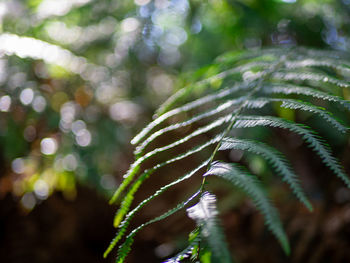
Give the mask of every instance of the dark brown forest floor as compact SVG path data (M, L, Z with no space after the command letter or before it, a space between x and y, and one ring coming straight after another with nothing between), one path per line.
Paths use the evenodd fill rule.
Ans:
M106 201L90 189L79 187L76 201L67 201L57 192L28 214L23 213L18 204L9 196L0 201L0 262L13 263L29 262L34 263L55 262L113 262L115 254L104 260L101 255L115 233L111 223L116 209L108 205ZM303 207L295 202L289 202L280 208L284 223L292 244L292 253L289 257L284 254L274 237L267 231L262 218L255 210L253 206L248 202L226 214L222 219L226 230L226 237L237 259L241 262L264 262L268 263L287 262L329 263L350 262L350 203L346 202L334 204L314 200L314 212L310 213ZM126 262L161 262L154 251L156 247L173 239L172 235L189 230L191 228L178 222L179 218L151 226L140 234L136 240L133 252ZM337 198L342 200L349 198L348 190L341 188ZM171 227L176 223L178 228Z

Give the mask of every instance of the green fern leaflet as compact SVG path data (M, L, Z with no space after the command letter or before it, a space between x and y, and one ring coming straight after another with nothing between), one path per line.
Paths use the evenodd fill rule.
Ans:
M316 118L342 136L347 136L348 128L336 115L334 109L348 113L350 109L350 102L343 98L343 91L350 88L350 62L344 59L344 55L333 51L322 51L296 47L287 49L280 48L231 53L220 56L210 69L212 76L207 76L184 87L167 100L158 110L156 118L143 129L132 141L135 146L135 161L124 176L124 180L116 191L110 202L122 204L116 214L114 224L117 229L117 234L106 251L105 256L121 241L116 262L123 262L130 251L135 235L146 226L164 219L181 210L187 209L187 216L195 221L197 228L185 249L165 262L180 262L190 257L199 259L205 250L213 262L233 262L218 218L219 214L216 204L216 197L207 191L212 176L225 180L248 196L263 215L267 227L278 240L286 254L290 254L290 246L277 210L274 206L261 174L255 174L243 163L218 161L218 156L224 156L225 152L237 150L258 156L265 161L281 180L287 184L295 196L311 211L312 203L303 189L300 179L283 153L250 131L259 128L277 130L285 130L289 133L295 133L318 157L329 169L350 188L350 181L338 160L333 156L325 138L321 137L314 129L308 126L307 120ZM142 208L167 191L194 178L201 178L192 195L165 213L141 225L132 231L128 229L131 221ZM162 169L172 169L180 174L178 178L169 178L169 183L165 185L138 204L133 204L135 195L145 181L156 175ZM296 122L294 117L299 111L303 111L306 123ZM193 167L175 166L188 159L193 160ZM293 115L285 115L286 111Z

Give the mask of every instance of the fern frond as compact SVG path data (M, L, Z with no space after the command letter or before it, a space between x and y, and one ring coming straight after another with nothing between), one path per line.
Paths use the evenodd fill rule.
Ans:
M143 153L143 150L153 141L160 136L163 135L168 132L188 126L203 119L208 118L223 112L228 109L235 105L239 105L247 99L245 95L236 99L230 100L227 101L217 107L206 112L200 114L188 120L168 126L155 132L141 143L136 149L134 153L135 153L136 157Z
M258 98L260 99L251 100L246 102L246 107L249 108L260 108L271 102L281 102L281 103L280 107L285 108L296 110L301 110L310 112L320 116L322 118L328 122L334 127L342 133L346 133L348 129L347 127L346 127L337 120L335 118L332 114L321 107L318 107L312 104L307 102L299 101L292 99L287 99L267 98Z
M329 58L338 60L346 58L349 58L349 56L343 52L335 50L326 49L326 50L317 49L308 47L296 47L296 52L298 57L302 57L321 58Z
M170 258L163 262L166 263L179 263L183 260L188 258L194 254L195 254L195 251L194 250L198 248L201 241L201 238L199 234L199 230L198 228L190 234L190 238L188 246L183 250L171 258Z
M242 65L237 65L208 78L202 80L191 85L187 85L187 86L179 90L173 95L168 98L159 108L156 112L156 116L161 116L165 114L173 114L171 109L175 103L192 93L198 91L198 89L202 89L211 83L222 80L226 78L235 74L241 75L245 72L249 71L252 69L256 70L256 68L262 68L269 66L270 64L259 61L255 61ZM153 121L137 135L134 138L131 142L133 144L137 144L144 135L146 135L142 133L147 132L149 125L151 128ZM252 85L250 83L245 87L240 88L248 88ZM192 102L188 104L191 108L192 107ZM204 103L200 100L196 100L200 103ZM195 107L196 107L202 104L197 105L193 105ZM197 103L194 100L193 103ZM179 107L180 110L183 107ZM161 118L160 121L164 121ZM186 105L183 106L186 107Z
M292 61L287 61L286 64L286 68L291 69L295 69L307 67L320 67L329 68L346 73L350 73L350 64L345 61L339 61L338 59L322 58L316 59L310 58L306 58L308 59L303 59Z
M134 236L145 227L149 225L165 219L166 218L172 215L187 206L188 202L189 203L200 194L200 191L197 191L196 193L186 200L180 203L174 208L159 216L143 224L136 228L132 231L130 233L126 238L125 242L119 247L116 262L118 263L122 263L126 257L129 253L134 240ZM109 255L108 254L114 246L115 244L114 245L107 249L105 253L105 255Z
M283 83L285 84L267 84L263 87L262 92L265 94L283 94L288 95L293 94L309 96L316 98L338 103L345 107L346 109L350 110L350 102L342 99L340 97L332 95L329 94L310 87L299 86L291 84L287 84Z
M120 224L118 228L118 231L110 246L106 256L117 243L124 235L132 219L136 213L148 203L154 199L155 198L159 196L167 190L175 185L180 183L190 178L195 174L201 169L208 165L208 164L210 160L208 159L202 163L196 168L191 171L180 178L162 187L158 190L152 195L145 199L140 203L131 211L127 214L124 220Z
M219 150L235 149L238 150L248 151L259 155L266 159L276 171L283 179L283 181L287 182L290 186L294 193L299 199L311 212L312 206L305 194L302 188L296 175L288 162L282 154L273 148L267 145L260 142L251 140L235 138L224 138L220 147Z
M234 65L235 63L239 63L252 60L254 61L259 60L270 61L274 61L276 60L283 55L285 55L288 50L289 49L264 48L266 49L260 50L262 49L255 49L247 51L248 50L243 50L228 52L221 55L216 59L216 62L221 65L223 64L226 65Z
M269 98L249 101L248 100L245 104L246 107L262 107L266 103L274 101L282 101L281 107L285 107L289 108L306 110L312 112L317 113L336 126L339 130L343 131L346 129L325 111L310 104L289 99L270 99ZM135 167L130 166L137 172L141 163L145 160L153 155L165 150L175 147L174 145L178 145L197 135L196 133L201 134L203 130L205 132L222 124L226 121L228 121L229 116L224 116L215 122L204 127L199 129L188 136L174 143L164 147L158 148L151 152L146 154L135 162ZM118 212L115 218L114 225L118 226L129 209L135 193L138 189L144 180L150 175L150 171L145 172L131 188L126 195ZM339 173L340 170L334 165L325 163L335 171L335 173L342 178L347 178L344 175ZM179 126L176 125L171 126L167 126L171 129L175 129ZM168 130L159 130L160 135ZM118 190L122 189L126 187L122 184ZM123 183L128 183L129 181L125 180ZM131 170L131 172L128 176L133 175ZM223 105L231 105L230 103ZM324 153L321 157L325 157ZM117 194L113 197L116 198ZM215 109L214 112L218 112ZM194 121L197 119L194 117ZM187 125L185 124L179 124L182 125Z
M293 100L291 99L273 99L273 101L279 101L283 103L279 107L286 108L295 110L299 110L308 111L315 114L315 115L319 115L322 118L328 122L339 131L342 133L346 133L348 129L347 127L346 127L337 120L332 114L321 107L317 107L311 103Z
M269 116L240 116L234 125L234 128L244 128L260 126L267 126L279 128L287 129L300 135L309 145L320 157L323 163L327 166L340 178L345 182L348 187L350 187L350 181L349 179L337 161L331 154L328 145L319 138L316 133L306 126L299 124L280 118Z
M349 82L338 79L324 74L322 74L311 72L276 72L272 74L271 78L275 80L282 81L291 81L295 82L308 81L312 81L320 83L329 84L342 88L350 88L350 86Z
M182 144L199 135L203 134L220 126L229 121L228 117L222 117L217 120L205 126L200 128L183 138L170 144L163 147L158 148L146 154L140 158L135 161L130 167L130 168L124 176L125 179L113 196L110 201L110 203L114 203L117 199L123 190L129 185L136 174L139 171L141 164L150 158L156 155L173 148Z
M220 226L217 218L218 212L216 206L216 197L208 192L204 192L197 204L187 209L187 213L189 217L195 221L200 230L201 237L206 240L212 252L213 260L215 262L229 263L232 262L230 254L226 244L222 230Z
M229 181L248 195L265 217L265 223L281 244L285 252L289 254L289 244L277 212L257 177L249 173L245 168L232 163L215 162L217 152L228 149L237 149L260 155L288 185L296 196L307 208L312 209L311 204L303 190L297 176L284 156L272 147L261 142L233 137L230 131L237 129L264 127L285 129L297 134L320 158L323 163L350 188L350 181L336 158L332 156L331 151L325 140L309 127L285 119L272 116L261 116L260 109L272 102L282 108L308 112L321 118L344 134L348 128L327 109L329 103L323 103L325 108L317 106L316 99L341 105L350 111L350 102L338 96L343 88L350 88L349 77L350 65L338 52L320 51L294 47L287 49L252 50L224 55L219 58L214 65L208 67L208 72L200 71L199 75L205 76L203 80L188 84L168 99L157 111L158 117L148 124L131 142L137 146L134 153L136 159L124 176L124 180L111 199L112 204L123 195L120 207L116 214L114 223L118 230L105 255L126 235L125 242L119 247L117 262L123 262L131 247L135 235L143 228L151 223L160 221L183 208L195 197L201 196L199 203L188 210L189 216L197 222L201 238L209 248L208 252L199 241L190 242L188 248L166 262L178 262L188 257L193 251L195 256L201 257L199 251L206 251L222 263L222 255L230 263L230 257L222 234L217 222L217 212L213 195L205 193L208 175L215 175ZM206 168L206 172L202 173L202 183L195 195L166 213L147 222L127 234L127 229L134 216L146 205L169 189L194 176L199 176L199 170ZM205 160L196 168L182 176L177 177L132 208L132 203L135 195L145 180L149 178L162 167L169 166L180 160L186 160L190 155L200 156L200 160ZM142 168L149 161L157 162L150 168ZM159 145L160 139L167 137L166 143ZM197 143L205 136L209 137L208 141ZM274 107L269 107L269 114L273 114ZM182 131L172 138L168 135ZM253 111L255 115L248 115Z
M187 112L205 104L226 97L235 93L235 92L247 89L251 87L251 85L242 84L238 84L231 88L225 89L217 93L209 95L193 101L182 106L174 109L163 114L150 123L138 134L132 139L131 143L135 145L139 143L143 139L157 126L162 123L166 120L180 113Z
M235 164L231 164L220 162L214 162L204 176L214 175L225 179L229 181L242 190L252 199L257 207L265 217L265 221L270 231L274 234L281 244L286 254L290 254L290 249L288 239L284 231L277 211L271 203L266 193L258 179L243 168Z
M151 136L146 139L136 148L135 153L136 156L140 156L145 148L153 141L158 137L166 133L192 124L198 121L206 118L211 117L224 111L235 105L240 105L245 99L246 103L242 107L249 108L260 108L271 102L282 102L281 107L285 108L294 109L299 109L304 111L308 111L319 115L331 124L337 128L340 132L345 133L349 129L335 119L331 114L323 108L315 106L310 103L288 99L264 98L255 99L247 100L248 98L246 96L242 96L242 97L224 102L213 109L198 115L188 120L168 126L155 132ZM335 101L336 97L333 96Z
M146 179L152 174L160 168L164 166L180 160L185 158L195 153L199 152L207 147L216 143L220 140L221 136L219 136L221 135L217 136L213 139L207 142L188 151L162 163L158 164L150 169L147 170L142 174L137 179L133 184L130 189L126 194L122 202L122 204L115 217L114 222L114 226L117 227L123 218L129 210L132 201L135 193L143 182Z

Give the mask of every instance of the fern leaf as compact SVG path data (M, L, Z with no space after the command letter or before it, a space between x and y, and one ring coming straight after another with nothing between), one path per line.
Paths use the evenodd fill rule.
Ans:
M294 100L290 99L285 99L263 98L247 100L247 96L243 96L236 99L230 100L220 105L213 109L201 114L197 115L189 120L171 125L157 131L145 140L136 148L135 153L138 157L142 154L144 149L153 141L158 137L165 134L167 132L175 130L192 124L196 122L205 118L211 117L222 112L235 105L240 105L245 99L246 101L243 107L250 108L261 108L270 102L282 102L281 107L293 109L298 109L306 111L312 112L319 115L339 130L340 132L345 133L347 130L347 128L334 118L331 114L321 107L317 107L309 103Z
M342 99L340 97L332 95L326 93L312 88L301 86L294 85L290 84L265 84L265 85L262 90L264 94L283 94L288 95L293 94L310 96L324 100L336 102L342 105L347 109L350 110L350 102Z
M218 126L225 122L225 121L222 117L219 122L218 122L213 125L209 125L205 127L201 131L197 130L196 133L194 133L189 136L185 137L183 141L179 143L179 141L161 148L158 148L148 153L143 157L139 159L131 165L131 166L126 175L124 175L125 180L123 182L117 190L113 196L110 201L110 203L114 203L117 199L123 190L129 185L136 174L139 170L140 169L140 165L146 160L155 155L172 148L194 137ZM162 164L161 163L162 166L169 162L169 161ZM187 153L184 157L188 156Z
M197 191L197 192L185 201L184 201L179 204L174 208L159 216L141 225L132 231L130 233L126 238L125 242L119 247L116 262L119 263L125 262L124 261L126 257L129 253L134 240L135 235L145 227L149 225L165 219L166 218L172 215L182 209L196 197L200 194L200 191ZM108 249L105 253L108 251L107 255L113 247L110 250L108 247Z
M118 227L120 223L129 210L131 206L135 194L142 184L144 180L145 180L150 176L150 172L148 171L141 175L135 183L131 186L129 191L128 192L125 196L121 204L119 209L116 214L114 218L114 222L113 223L114 227Z
M190 243L184 250L180 252L175 256L163 262L166 263L179 263L183 260L189 258L192 254L195 247L199 245L200 241L200 239L198 238Z
M126 178L120 186L112 197L109 203L114 203L117 199L123 190L129 185L136 174L139 170L142 163L152 157L163 152L173 148L182 144L199 135L203 134L220 126L229 121L229 117L222 117L217 120L207 125L196 130L190 134L183 138L170 144L163 147L158 148L146 154L140 158L135 161L130 167L130 168L124 176Z
M297 110L301 110L311 112L319 116L328 122L334 127L342 133L346 133L348 129L347 127L346 127L334 118L331 113L327 111L323 108L322 107L318 107L312 104L307 102L299 101L292 99L287 99L267 98L261 98L252 100L246 102L246 107L249 108L261 108L267 104L267 103L274 102L281 102L281 103L280 107L285 108Z
M187 209L187 213L190 218L196 221L197 225L200 229L201 237L206 240L212 253L214 262L228 263L232 262L230 254L225 241L223 233L218 221L217 217L218 213L216 206L216 197L212 194L205 192L201 197L199 203Z
M272 79L279 80L299 82L302 81L313 81L321 83L329 83L341 88L350 88L350 84L348 82L329 76L324 74L320 74L312 72L276 72L271 75Z
M167 100L157 111L158 116L139 133L131 142L137 146L134 153L136 159L124 176L124 180L109 202L114 203L123 194L121 206L117 212L114 223L119 231L106 251L105 257L126 234L128 226L135 215L147 204L175 185L185 181L207 166L200 189L195 195L164 214L149 221L130 232L126 237L124 243L119 247L117 262L123 262L130 250L135 235L144 227L167 217L183 208L195 197L201 196L199 203L188 210L189 216L195 220L200 227L200 235L210 248L209 254L204 253L205 257L212 255L217 262L230 262L230 257L222 234L217 222L217 213L214 196L208 193L204 194L207 175L216 175L227 180L248 194L265 218L266 225L278 239L286 253L289 253L289 245L277 212L257 177L251 174L243 167L233 164L214 162L217 151L228 149L239 149L260 155L290 187L292 191L302 203L311 210L311 205L304 192L297 177L285 157L272 147L256 141L229 137L232 129L255 127L259 126L286 129L299 135L308 146L320 157L321 161L350 187L350 181L337 159L332 156L329 146L311 129L307 126L280 118L269 116L259 116L259 109L270 103L279 103L279 107L309 112L322 118L342 133L348 129L325 108L319 107L306 101L304 96L337 103L350 111L350 102L330 93L335 90L334 94L340 94L341 89L350 87L348 80L350 64L344 60L339 52L321 51L295 47L287 49L277 49L255 50L227 54L218 59L215 65L210 66L208 72L200 71L206 78L184 87ZM135 194L143 183L147 179L160 168L174 163L201 152L209 158L193 170L163 186L152 195L145 199L130 211ZM200 245L195 240L185 250L166 262L180 262L194 252L194 256L199 256L198 251L206 251L206 246ZM189 130L179 139L174 139L165 145L151 148L152 143L182 128L191 126L197 127L193 130ZM176 151L196 142L198 137L213 134L213 139L201 144L197 144L186 150ZM157 161L153 167L147 169L141 168L148 160ZM255 109L256 116L243 115L249 109ZM174 120L180 116L181 121L169 124L169 120ZM206 148L210 146L214 149L211 153Z
M297 47L296 49L297 53L296 51L298 57L303 57L307 56L313 58L329 58L338 60L344 58L344 52L339 52L341 51L327 49L325 50L318 49L307 47L309 48L303 47Z
M350 181L349 179L337 161L331 154L328 146L310 129L307 126L299 124L280 118L268 116L260 117L262 116L240 116L234 125L234 128L243 128L261 126L267 126L279 128L287 129L300 135L309 145L320 157L323 163L331 169L337 176L343 180L348 187L350 187Z
M168 113L171 108L176 102L185 97L189 94L196 91L197 89L201 89L212 82L218 81L235 74L240 74L251 69L259 67L260 68L264 68L270 66L270 64L259 61L254 61L243 65L231 68L225 71L223 71L215 75L208 78L202 80L192 85L188 85L178 91L164 102L159 108L156 112L156 116L161 116ZM143 136L142 131L132 140L132 144L137 144L139 139ZM148 128L146 127L144 130Z
M281 153L265 144L255 141L245 139L231 138L224 138L220 147L219 150L236 149L252 152L256 154L260 155L268 161L276 171L283 179L283 180L289 184L292 189L294 193L305 206L312 212L312 206L305 194L298 180L296 175L291 168L288 162Z
M219 136L217 136L213 139L203 144L193 148L185 153L178 155L175 157L162 163L158 164L150 169L146 170L133 184L130 189L126 194L122 202L122 204L115 217L114 222L114 226L117 227L123 218L129 210L132 201L136 192L145 179L146 179L157 170L162 167L164 166L185 158L193 154L201 151L207 147L216 143L220 140L221 136L220 134Z
M226 65L230 65L234 64L238 62L254 60L272 60L270 59L275 60L283 55L284 55L289 51L285 50L272 48L268 48L261 50L262 49L250 50L248 51L244 50L228 52L218 57L216 60L217 63Z
M183 260L189 258L190 256L195 254L195 250L199 247L201 239L200 235L199 234L199 230L198 228L190 234L189 243L187 247L183 250L171 258L170 258L163 262L166 263L179 263Z
M242 190L251 197L257 207L265 217L265 221L270 231L274 234L281 244L286 254L290 254L290 249L288 239L284 231L277 211L271 203L267 196L267 194L258 180L255 176L250 174L244 169L236 164L229 164L221 162L214 162L204 176L215 175L223 178L229 181Z
M142 154L144 149L153 141L160 136L163 135L168 132L187 126L206 118L211 117L224 111L235 105L239 105L247 99L246 96L244 96L239 98L227 101L220 105L208 111L198 115L186 121L174 124L166 127L155 132L149 137L142 142L136 149L134 153L138 155Z
M318 59L306 58L308 59L304 59L292 61L287 61L285 64L287 69L295 69L307 67L321 67L330 68L340 72L349 73L350 71L350 66L347 62L343 61L339 61L334 59L324 58Z
M238 91L250 88L252 85L239 84L231 88L225 89L217 93L208 95L199 99L195 100L180 107L174 109L165 113L157 118L146 126L143 130L132 139L131 143L135 145L139 143L143 139L157 126L166 120L180 113L187 112L205 104L228 96L233 94Z
M108 253L117 243L124 235L126 231L126 230L135 214L144 206L155 198L159 196L164 192L175 185L180 183L190 178L195 174L201 169L208 165L208 164L210 160L209 158L196 168L178 179L162 187L158 190L152 195L145 199L139 204L131 211L128 213L123 221L119 226L118 231L109 248Z
M274 99L274 101L281 101L282 103L280 107L292 109L299 109L304 111L308 111L313 113L316 115L318 115L328 122L339 131L343 133L347 132L348 128L346 127L338 121L332 116L330 112L326 111L325 109L321 107L317 107L310 103L288 99Z

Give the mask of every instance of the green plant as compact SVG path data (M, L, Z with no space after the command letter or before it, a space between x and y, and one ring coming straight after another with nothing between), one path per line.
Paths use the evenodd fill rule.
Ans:
M171 97L158 110L156 118L132 140L133 144L138 145L135 152L136 160L130 167L123 180L110 202L115 203L126 190L113 224L119 229L116 236L105 253L105 257L125 235L130 222L137 212L155 198L176 185L195 176L202 176L202 181L194 194L167 212L141 225L129 233L118 251L117 262L123 262L130 250L135 235L146 226L164 219L186 207L199 198L198 203L187 210L187 215L196 222L197 228L190 236L189 247L166 262L178 262L190 256L197 257L209 256L216 262L232 262L217 217L215 196L207 191L207 178L215 175L231 183L249 196L264 216L266 225L279 241L287 255L290 251L289 243L276 209L268 197L268 193L261 182L261 175L253 175L244 164L230 163L215 160L219 151L236 150L253 153L265 160L271 167L289 186L298 199L311 211L312 206L301 186L298 177L294 172L286 157L274 147L260 141L258 134L245 133L254 138L242 138L241 129L264 127L285 129L300 136L303 140L319 157L322 162L350 188L350 181L336 158L332 156L330 148L322 137L312 129L304 124L296 123L294 119L279 109L287 109L292 114L294 110L312 113L307 118L318 118L322 119L341 133L346 134L348 128L320 104L332 110L336 107L349 110L350 103L340 97L343 90L350 87L349 81L350 63L342 59L343 54L332 51L324 51L293 47L230 53L219 57L214 65L205 70L205 79L186 86ZM152 195L145 199L130 211L134 196L142 184L158 170L165 166L169 169L175 163L196 154L201 162L196 168L177 179L162 187ZM155 143L162 138L166 138L171 141L160 146ZM151 168L144 169L144 164L153 159Z

